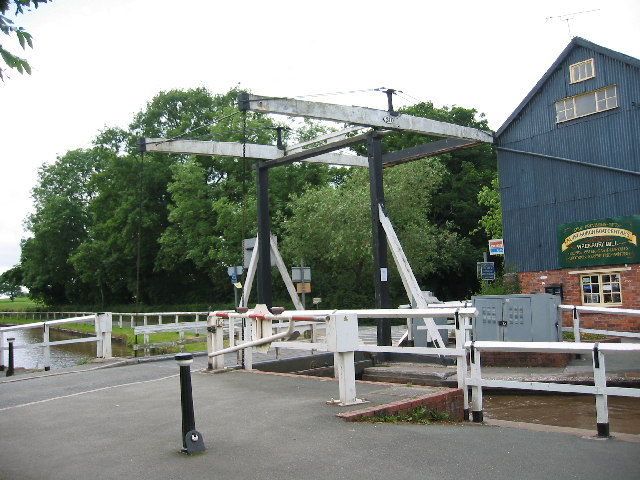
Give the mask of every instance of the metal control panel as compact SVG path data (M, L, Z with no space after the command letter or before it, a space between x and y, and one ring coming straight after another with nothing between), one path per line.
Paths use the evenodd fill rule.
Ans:
M352 352L356 350L358 346L358 320L356 314L341 314L339 315L331 315L327 325L326 338L328 350L332 352Z
M543 341L550 342L562 340L561 320L558 308L560 297L556 295L546 294L530 294L528 295L506 295L476 296L472 297L473 304L478 310L478 315L473 324L473 334L474 340L490 341L515 341L519 342L534 341Z

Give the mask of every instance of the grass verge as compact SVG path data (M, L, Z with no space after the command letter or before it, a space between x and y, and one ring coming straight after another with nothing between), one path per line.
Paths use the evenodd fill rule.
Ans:
M409 412L400 412L388 415L377 415L368 419L368 421L382 423L409 423L426 424L448 422L446 423L453 422L448 413L440 412L435 409L428 409L424 407L419 407Z

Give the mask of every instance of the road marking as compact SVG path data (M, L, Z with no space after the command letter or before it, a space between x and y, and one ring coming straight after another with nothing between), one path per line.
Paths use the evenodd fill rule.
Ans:
M91 390L50 398L23 404L0 408L0 412L9 410L19 408L45 403L57 400L69 398L91 393L99 392L121 387L136 385L160 381L179 376L179 374L172 374L174 375L166 376L161 378L134 382L116 385L109 386Z

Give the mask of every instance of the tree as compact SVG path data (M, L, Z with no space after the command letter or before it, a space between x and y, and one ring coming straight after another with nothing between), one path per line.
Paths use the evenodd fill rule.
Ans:
M373 285L369 184L368 171L357 170L339 185L327 185L309 190L291 200L290 207L294 215L287 219L282 219L284 235L282 246L283 256L296 262L301 256L314 270L314 288L329 304L344 307L372 307ZM386 208L407 256L414 267L414 273L422 285L429 285L431 279L459 265L458 251L465 246L466 241L450 228L435 225L427 219L434 196L446 174L443 164L434 159L406 164L384 171ZM406 296L399 277L391 265L390 288L392 302L406 303Z
M50 0L0 0L0 31L8 36L15 34L22 49L25 50L27 45L33 49L33 43L31 34L25 31L23 27L18 27L14 26L14 22L5 15L13 3L15 7L15 15L24 14L24 8L28 9L32 6L37 9L40 4L46 3ZM17 56L7 50L0 44L0 55L5 64L11 69L15 69L21 74L25 72L31 75L31 68L27 60ZM0 80L4 80L4 75L5 69L0 67Z
M442 299L455 299L464 298L477 289L476 264L487 247L487 238L483 231L477 228L480 218L487 213L487 207L478 203L478 193L484 186L488 187L496 174L497 166L495 151L491 145L483 144L475 147L457 150L437 156L447 170L433 198L433 202L427 215L432 224L453 231L466 240L456 253L461 261L456 266L446 271L441 271L439 278L433 278L429 286ZM437 108L430 102L424 102L400 110L404 113L489 131L487 120L475 110L456 106ZM384 137L383 146L387 151L395 151L439 139L416 134L394 132Z
M479 219L479 228L483 228L489 238L502 238L502 226L501 209L499 187L497 175L491 182L491 188L484 185L478 194L478 203L483 206L488 207L488 212Z
M91 150L73 150L61 157L52 165L43 165L38 171L38 182L31 193L34 200L35 212L27 218L26 225L32 236L22 241L21 263L24 285L29 289L31 297L52 305L70 302L83 295L86 288L68 260L87 235L89 218L86 210L87 206L96 193L92 181L93 174L102 169L100 158Z
M0 276L0 294L9 296L12 302L17 297L21 295L22 291L21 287L22 285L22 270L20 265L17 265L12 268L4 272Z

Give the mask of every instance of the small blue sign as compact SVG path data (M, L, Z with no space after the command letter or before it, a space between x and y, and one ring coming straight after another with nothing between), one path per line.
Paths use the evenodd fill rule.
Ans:
M495 280L495 271L494 262L482 262L481 265L481 279L484 280Z
M234 272L231 276L231 283L233 284L237 283L237 276Z

